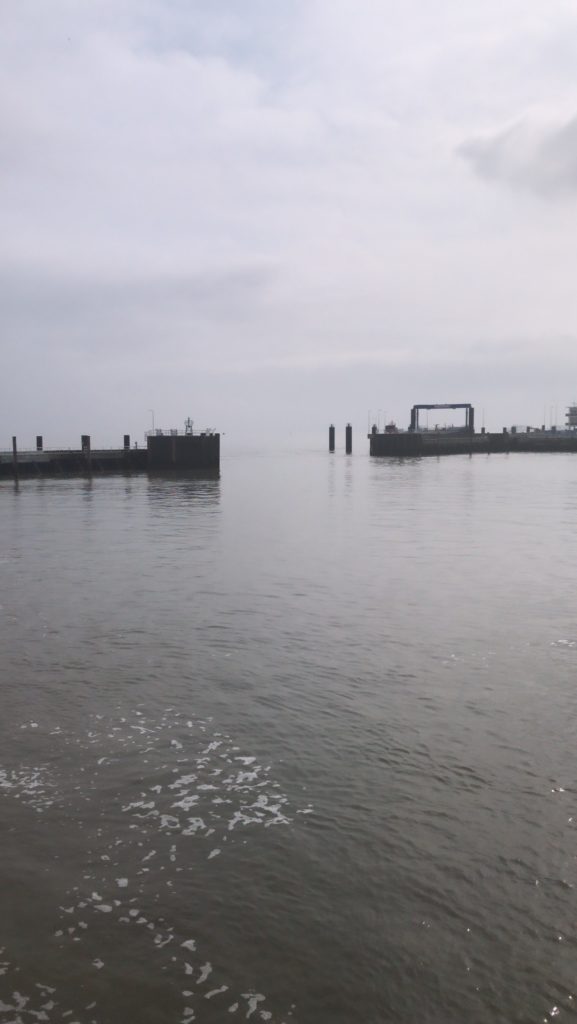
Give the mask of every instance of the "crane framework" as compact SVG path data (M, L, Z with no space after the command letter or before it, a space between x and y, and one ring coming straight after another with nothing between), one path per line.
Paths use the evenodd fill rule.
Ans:
M474 433L474 407L469 403L442 403L440 404L417 404L412 407L411 412L411 420L409 430L413 432L418 432L419 428L419 414L421 410L456 409L465 409L465 432Z

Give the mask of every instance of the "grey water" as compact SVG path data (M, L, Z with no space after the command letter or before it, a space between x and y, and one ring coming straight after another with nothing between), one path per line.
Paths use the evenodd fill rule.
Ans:
M560 455L481 456L399 461L319 452L224 457L219 480L135 477L39 480L0 483L0 1022L90 1024L185 1024L246 1019L284 1024L350 1024L356 1022L533 1022L574 1019L577 996L577 620L577 457Z

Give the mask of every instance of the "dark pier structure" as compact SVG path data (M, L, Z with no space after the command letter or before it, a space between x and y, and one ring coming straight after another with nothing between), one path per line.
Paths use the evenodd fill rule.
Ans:
M220 467L220 434L208 429L194 432L190 419L185 422L185 431L156 429L146 433L146 447L131 446L130 435L124 435L122 447L117 449L93 449L90 435L82 435L80 449L45 449L43 436L37 435L35 449L19 450L16 437L12 437L12 448L8 451L0 451L0 479L8 478L105 474L129 474L146 472L163 473L196 473L204 475L218 475Z
M528 452L577 452L577 424L573 424L568 416L566 429L560 429L553 426L549 429L528 427L521 429L514 426L497 433L486 432L484 428L477 434L474 429L474 408L468 403L449 403L445 404L420 404L412 406L409 429L400 431L392 422L381 432L374 424L369 434L370 456L415 457L458 454ZM420 411L443 410L465 410L465 422L464 426L421 427L419 421Z
M218 470L220 462L220 435L216 433L204 432L197 434L190 432L180 433L172 429L169 433L156 431L147 437L147 469L151 471L191 471Z

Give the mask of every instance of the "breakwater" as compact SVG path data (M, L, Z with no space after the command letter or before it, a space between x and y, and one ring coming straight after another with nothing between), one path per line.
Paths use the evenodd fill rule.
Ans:
M483 432L479 433L446 431L442 430L418 431L379 432L374 427L369 436L371 456L406 457L438 456L456 454L482 454L520 452L544 453L567 452L577 452L577 431L548 431L532 430L524 432L504 430L500 433Z
M129 435L124 435L123 447L115 449L93 449L89 435L82 435L80 449L45 449L41 435L36 438L36 448L19 450L16 437L12 437L12 446L10 450L0 452L0 479L41 476L108 474L130 474L144 472L218 472L220 467L220 434L211 431L189 432L155 430L146 436L146 447L131 447Z

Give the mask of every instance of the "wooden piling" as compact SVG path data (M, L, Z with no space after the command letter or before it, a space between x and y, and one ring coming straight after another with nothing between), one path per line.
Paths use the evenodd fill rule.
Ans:
M87 469L88 473L91 473L92 466L91 465L91 440L90 435L81 435L81 446L83 458Z

